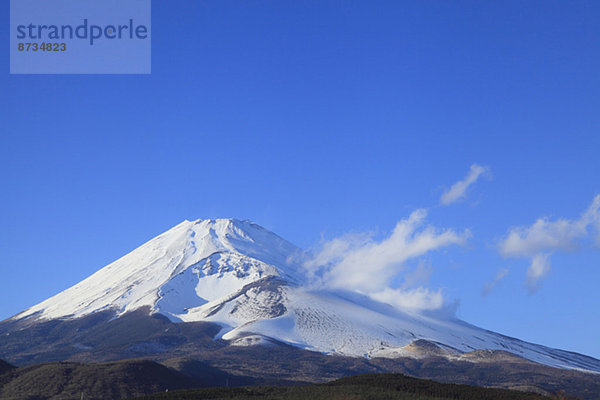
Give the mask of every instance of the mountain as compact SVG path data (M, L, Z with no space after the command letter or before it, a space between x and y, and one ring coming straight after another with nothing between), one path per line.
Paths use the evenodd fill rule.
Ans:
M275 234L251 222L232 219L185 221L153 239L70 288L0 323L0 357L18 365L49 361L107 361L142 356L164 361L176 358L192 357L211 363L226 371L249 376L307 382L364 372L404 372L429 377L421 368L441 368L440 381L453 376L455 381L514 386L525 379L476 380L477 372L468 366L510 366L504 371L538 371L534 381L539 389L546 378L553 377L544 390L554 390L560 382L585 381L584 395L594 390L600 367L600 360L583 355L525 342L474 326L451 316L432 315L394 308L357 293L313 288L307 284L301 263L303 251ZM285 357L307 360L305 365L290 365ZM549 367L574 370L573 375L567 375ZM532 362L548 366L540 371ZM291 372L287 378L283 376L287 367ZM576 371L592 373L579 375ZM464 375L454 374L459 369Z
M589 357L525 342L476 327L458 319L434 317L392 307L356 293L310 289L304 286L301 264L295 262L302 251L277 235L251 222L231 219L185 221L153 239L74 286L16 315L13 320L27 319L40 321L81 317L102 311L111 311L116 317L148 306L151 313L161 314L176 322L213 322L223 327L218 335L234 346L265 344L275 340L313 351L350 356L379 357L421 357L432 354L460 358L463 353L478 350L503 350L533 361L555 367L600 372L600 361ZM431 343L430 347L416 346L420 339Z

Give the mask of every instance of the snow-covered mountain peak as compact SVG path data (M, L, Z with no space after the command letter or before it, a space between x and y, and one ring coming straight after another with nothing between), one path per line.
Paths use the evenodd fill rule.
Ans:
M189 233L192 238L204 238L212 243L217 247L244 254L270 264L285 268L295 267L290 260L302 250L270 231L248 220L241 221L236 219L198 219L189 223ZM292 269L284 272L292 274Z
M292 281L296 280L298 266L289 261L299 249L275 234L251 222L232 219L208 219L191 221L186 220L151 240L72 287L18 315L18 318L34 315L43 319L78 317L102 310L113 309L121 313L148 306L157 311L173 316L184 313L189 308L225 296L251 282L269 276L279 276Z

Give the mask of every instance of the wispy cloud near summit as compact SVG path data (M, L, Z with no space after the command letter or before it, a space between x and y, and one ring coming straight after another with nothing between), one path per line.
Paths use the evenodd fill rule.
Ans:
M332 288L355 290L369 295L375 299L403 308L432 310L443 307L443 297L441 291L432 291L423 287L413 288L394 288L390 286L393 279L405 271L405 263L438 249L452 245L463 245L470 236L470 231L457 232L451 229L438 229L425 224L427 213L423 208L412 212L409 217L398 222L390 235L379 241L373 240L371 235L347 235L325 242L311 259L304 263L307 270L313 278L317 277L321 285Z

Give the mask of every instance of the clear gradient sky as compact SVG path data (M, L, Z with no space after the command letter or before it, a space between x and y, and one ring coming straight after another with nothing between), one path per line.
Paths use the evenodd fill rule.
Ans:
M458 316L471 323L521 339L600 357L600 254L593 220L581 231L582 217L600 190L600 1L225 1L173 0L152 2L152 75L10 75L7 45L1 53L0 94L0 320L10 316L69 287L148 240L185 219L228 217L253 220L305 249L346 232L374 232L383 239L398 221L420 208L428 209L427 225L471 233L467 243L436 250L415 261L426 267L421 284L460 302ZM473 164L489 168L459 199L445 206L439 198L456 182L465 178ZM528 269L538 253L551 265L534 292L527 284ZM515 226L532 240L519 252L500 252L501 244ZM8 45L9 2L2 2L0 35Z

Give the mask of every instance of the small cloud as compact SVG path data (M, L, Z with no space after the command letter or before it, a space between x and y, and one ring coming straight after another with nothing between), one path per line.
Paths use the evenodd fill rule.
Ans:
M509 270L506 268L501 268L496 275L493 280L486 282L482 290L482 297L487 297L504 277L508 274Z
M549 255L541 253L536 255L532 259L531 264L527 271L527 284L530 294L536 293L540 286L540 280L548 274L550 270L550 264Z
M531 293L535 293L540 288L540 280L546 276L550 270L550 255L555 251L574 251L584 243L588 243L590 237L595 230L595 243L600 246L600 195L596 195L592 203L580 217L574 220L562 218L554 220L546 218L539 218L530 226L510 228L506 237L498 244L498 250L503 257L524 258L530 258L531 262L527 274L527 284Z
M574 221L564 219L560 219L555 221L551 221L546 218L540 218L532 225L528 227L518 227L510 229L508 235L500 244L500 253L506 257L530 257L542 251L551 250L574 250L577 246L576 239L583 237L587 234L587 226L578 220Z
M466 177L462 180L457 182L451 186L448 190L443 193L440 199L441 204L448 205L456 202L466 197L466 193L468 188L472 185L484 174L489 173L489 167L484 167L476 164L472 164L470 168L469 172Z

